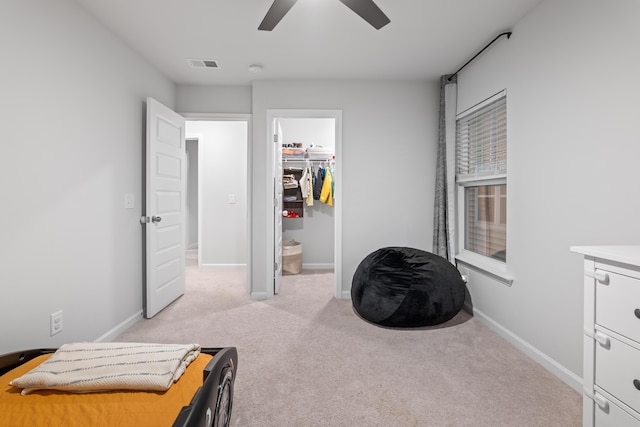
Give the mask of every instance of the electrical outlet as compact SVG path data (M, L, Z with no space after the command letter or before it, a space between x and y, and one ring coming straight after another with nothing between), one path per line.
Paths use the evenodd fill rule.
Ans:
M53 336L61 332L63 328L63 314L62 310L54 313L53 312L50 316L50 335Z

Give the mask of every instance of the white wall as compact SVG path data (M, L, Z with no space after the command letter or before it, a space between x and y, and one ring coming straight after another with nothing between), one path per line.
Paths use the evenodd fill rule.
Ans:
M192 249L197 248L198 244L198 156L198 143L197 139L186 139L186 156L188 164L187 177L187 203L186 207L187 245L187 249Z
M0 242L1 296L0 301L0 353L30 347L55 347L65 342L96 339L122 324L139 318L142 305L142 258L141 249L142 157L145 98L150 95L168 106L173 106L175 87L74 3L67 0L21 0L0 2L0 49L2 56L0 110L3 134L0 144L0 187L2 236ZM65 329L53 338L49 337L49 314L63 309ZM135 209L124 209L124 193L135 195Z
M221 113L250 114L252 109L251 102L251 86L222 86L180 85L177 88L176 101L176 111L183 113Z
M313 206L304 205L304 217L292 219L283 218L283 239L288 240L293 239L302 243L303 253L303 268L333 268L334 256L335 208L319 201L315 200ZM334 149L335 145L335 130L336 124L334 118L280 118L280 122L283 130L283 143L301 142L305 149L311 145ZM283 167L306 167L304 162L284 162ZM314 174L321 163L312 163Z
M247 261L247 151L248 123L244 121L187 121L186 130L186 138L198 138L199 169L199 201L200 237L199 248L202 265L213 266L246 265ZM232 204L230 201L232 195L235 200Z
M542 3L513 28L513 37L494 46L459 75L459 112L501 89L507 88L508 128L508 269L516 278L510 288L472 271L469 284L473 305L479 316L547 364L573 386L579 389L582 373L582 330L583 300L581 256L569 252L569 245L636 244L640 241L638 182L638 160L640 156L640 128L638 124L640 57L636 53L640 44L640 28L637 24L640 2L633 0L550 0Z
M287 144L295 142L301 142L304 149L313 146L333 149L335 146L335 120L331 118L279 118L283 131L283 143Z
M265 179L267 173L265 156L269 156L266 117L266 109L341 109L343 128L343 178L341 200L343 204L342 275L343 293L349 293L353 273L362 259L371 252L381 247L396 245L432 250L433 205L439 88L437 83L385 81L286 81L274 82L260 81L253 84L253 105L252 256L252 294L254 298L265 298L272 283L268 277L272 264L268 262L272 248L272 225L267 221L271 199Z

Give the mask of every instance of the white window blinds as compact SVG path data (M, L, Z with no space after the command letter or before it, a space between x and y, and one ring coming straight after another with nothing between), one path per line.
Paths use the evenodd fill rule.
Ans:
M480 107L470 112L461 114L456 123L456 139L457 151L456 166L456 177L458 182L468 181L480 178L505 177L507 170L507 143L506 120L506 94L503 92L493 97Z

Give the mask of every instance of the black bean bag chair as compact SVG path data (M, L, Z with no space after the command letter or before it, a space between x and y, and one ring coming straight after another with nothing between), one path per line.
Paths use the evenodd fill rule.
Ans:
M457 269L443 257L417 249L405 247L387 247L379 249L365 257L358 267L353 277L351 292L352 302L355 311L364 319L381 326L405 328L437 325L453 318L462 308L465 298L465 283Z

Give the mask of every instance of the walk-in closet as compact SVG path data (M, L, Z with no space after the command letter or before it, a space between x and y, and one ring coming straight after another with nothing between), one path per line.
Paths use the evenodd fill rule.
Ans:
M282 208L283 275L299 274L303 270L323 269L334 270L335 216L335 183L338 178L335 173L336 124L333 118L296 118L279 118L282 131L281 149L282 163Z

